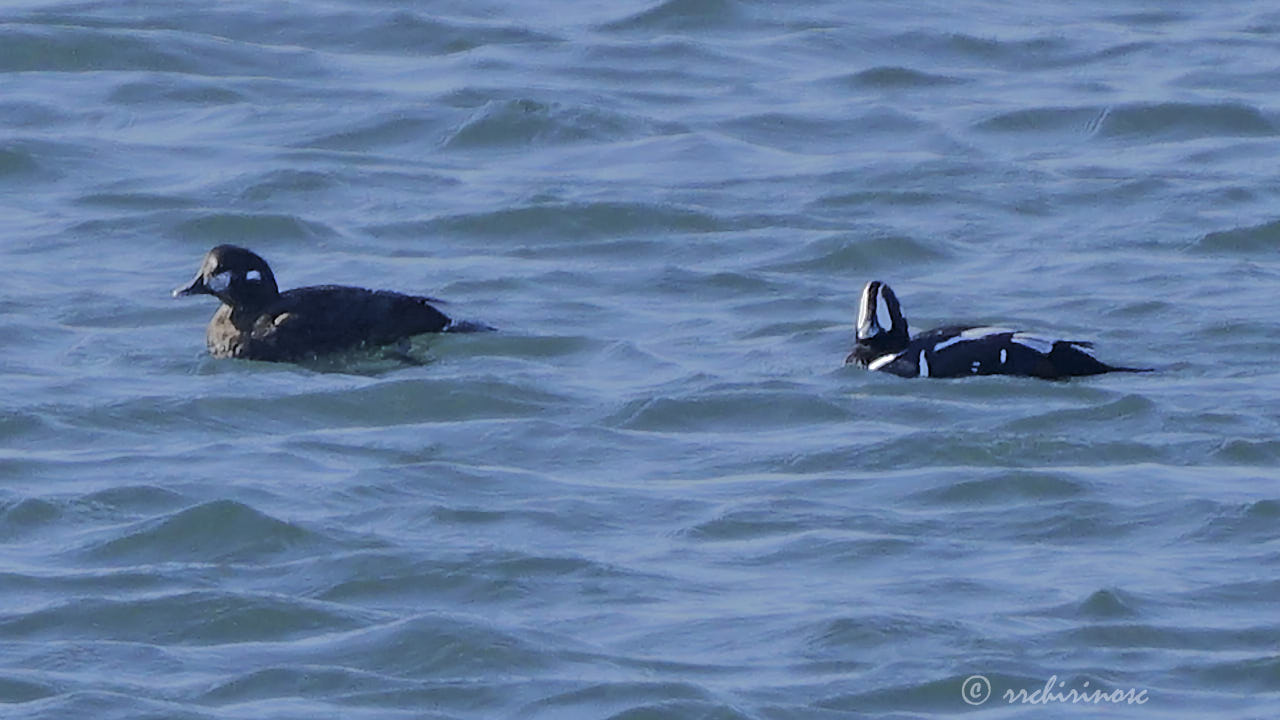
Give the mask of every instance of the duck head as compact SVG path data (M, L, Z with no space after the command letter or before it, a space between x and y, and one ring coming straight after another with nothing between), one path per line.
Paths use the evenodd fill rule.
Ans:
M873 359L892 353L900 352L908 346L910 338L907 321L903 316L896 296L888 285L879 281L871 281L864 287L861 296L856 325L857 344L845 362L866 366Z
M194 279L188 285L174 289L172 295L178 297L200 294L214 295L225 304L238 309L261 308L277 298L279 293L275 278L266 261L248 249L231 245L220 245L211 249L206 255Z

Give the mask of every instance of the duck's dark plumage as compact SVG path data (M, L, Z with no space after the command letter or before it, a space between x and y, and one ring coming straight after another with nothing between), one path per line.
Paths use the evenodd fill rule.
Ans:
M209 351L213 356L270 361L295 361L365 345L386 345L419 334L445 331L454 328L452 320L432 305L431 298L357 287L329 285L298 288L280 293L268 263L250 250L232 245L220 245L209 251L192 283L174 291L175 296L211 294L223 302L208 325L206 337Z
M1003 327L954 325L934 329L910 338L907 323L896 297L887 284L873 280L865 286L860 302L857 325L857 342L845 363L906 377L961 377L973 375L1012 375L1052 379L1116 372L1145 372L1149 369L1112 366L1097 360L1090 352L1093 343L1078 340L1050 339Z

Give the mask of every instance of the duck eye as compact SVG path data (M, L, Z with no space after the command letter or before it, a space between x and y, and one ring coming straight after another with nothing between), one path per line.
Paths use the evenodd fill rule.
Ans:
M246 281L253 282L257 282L261 280L261 275L258 270L254 269L255 270L249 270L245 275Z
M230 272L224 270L209 277L205 282L205 286L210 290L216 293L225 291L230 286Z

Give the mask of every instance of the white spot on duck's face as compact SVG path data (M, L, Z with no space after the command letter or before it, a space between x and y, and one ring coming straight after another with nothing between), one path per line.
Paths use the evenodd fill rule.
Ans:
M926 357L925 350L922 349L918 357L919 375L921 377L929 377L930 371L929 365Z
M1055 341L1023 333L1016 333L1012 336L1011 341L1045 355L1049 354L1052 350Z
M899 354L895 353L890 353L874 359L867 365L868 369L873 371L877 370L893 361L899 357Z
M210 276L204 283L207 288L213 292L218 293L225 291L230 285L230 271L223 271Z
M261 280L261 275L258 270L254 269L255 270L249 270L245 275L245 279L250 282L257 282Z

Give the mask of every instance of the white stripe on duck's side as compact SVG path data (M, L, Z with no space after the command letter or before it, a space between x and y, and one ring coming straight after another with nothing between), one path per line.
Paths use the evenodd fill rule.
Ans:
M984 326L966 329L959 336L966 340L978 339L992 335L1008 333L1016 333L1014 329L996 326Z
M926 351L922 349L919 354L918 360L919 372L919 377L929 377L930 369L928 362L925 355Z
M956 336L935 345L933 349L935 353L958 343L974 341L982 339L989 336L1016 332L1008 328L989 326L966 329Z
M1053 350L1054 342L1055 341L1028 334L1019 332L1014 334L1011 338L1012 342L1022 345L1045 355L1049 354Z

